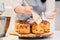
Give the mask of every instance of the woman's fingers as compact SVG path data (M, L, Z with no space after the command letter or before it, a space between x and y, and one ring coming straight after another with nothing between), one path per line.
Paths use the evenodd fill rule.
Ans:
M58 12L59 10L55 8L55 9L51 11L53 12Z
M52 12L52 17L55 18L56 14L58 10L59 9L54 9Z
M52 11L52 15L49 17L45 17L50 20L55 19L56 14L58 10L59 9L55 9Z
M22 12L24 7L22 6L16 6L14 10L17 14L23 13Z
M28 6L26 6L23 11L23 13L27 16L31 15L32 14L31 10L32 12L32 7Z

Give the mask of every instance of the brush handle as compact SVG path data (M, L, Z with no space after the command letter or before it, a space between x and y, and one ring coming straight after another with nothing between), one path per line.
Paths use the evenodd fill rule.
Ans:
M38 24L41 24L39 23L38 22L38 21L41 22L42 20L40 16L41 15L37 15L39 14L34 11L32 11L32 15L35 23L36 22ZM25 1L27 0L23 0L23 1L26 6L31 6Z

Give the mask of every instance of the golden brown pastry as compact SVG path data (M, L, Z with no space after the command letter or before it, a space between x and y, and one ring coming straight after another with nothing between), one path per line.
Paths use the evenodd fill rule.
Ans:
M37 35L37 33L41 34L50 32L50 23L47 21L43 20L38 26L36 23L33 23L32 28L32 33L36 33Z
M39 34L43 34L44 33L44 29L39 25L38 26L35 22L32 27L32 33Z
M22 21L16 21L15 24L15 28L16 32L20 33L18 34L23 33L30 33L30 24L28 22Z
M50 32L50 23L47 21L43 20L40 25L41 25L41 26L44 30L45 34L46 33Z

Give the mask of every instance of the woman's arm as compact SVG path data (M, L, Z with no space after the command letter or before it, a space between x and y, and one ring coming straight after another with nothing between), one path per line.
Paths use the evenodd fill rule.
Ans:
M58 10L57 9L53 9L50 13L52 13L52 15L50 16L46 16L45 12L44 15L46 18L52 20L50 19L55 19L56 14ZM48 11L48 13L49 13L49 12Z
M17 14L21 14L22 13L27 16L31 15L32 7L28 6L24 6L18 5L20 6L16 6L14 10L16 13Z

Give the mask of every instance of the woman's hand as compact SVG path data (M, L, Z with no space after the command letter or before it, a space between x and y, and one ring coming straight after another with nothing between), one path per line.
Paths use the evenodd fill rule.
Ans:
M55 10L52 10L51 14L52 12L52 15L48 17L45 15L46 18L50 20L55 19L56 14L58 10L57 9L53 9Z
M25 6L22 12L24 14L27 16L31 15L32 13L32 7L28 6Z
M17 6L14 10L17 14L21 14L22 13L27 16L31 15L32 14L31 10L32 12L32 7L30 6Z
M24 7L20 5L16 6L14 10L16 14L21 14L23 10Z

